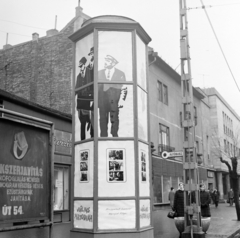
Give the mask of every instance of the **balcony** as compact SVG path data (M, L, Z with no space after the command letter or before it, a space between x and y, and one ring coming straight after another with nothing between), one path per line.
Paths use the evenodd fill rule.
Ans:
M171 152L175 151L175 148L168 145L163 144L159 144L158 147L158 155L162 155L160 154L164 151Z

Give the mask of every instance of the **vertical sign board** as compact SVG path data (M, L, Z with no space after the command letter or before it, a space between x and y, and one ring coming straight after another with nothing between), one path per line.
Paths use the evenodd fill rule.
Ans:
M50 219L50 185L51 187L50 178L51 168L50 164L49 143L49 131L20 123L6 120L0 120L0 199L0 222L16 221L39 220Z

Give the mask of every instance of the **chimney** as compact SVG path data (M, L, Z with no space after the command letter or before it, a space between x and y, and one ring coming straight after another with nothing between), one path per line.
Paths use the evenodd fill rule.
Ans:
M4 45L3 48L4 50L8 49L12 47L12 45L8 44Z
M49 37L55 35L59 33L59 31L55 29L51 29L46 32L46 36Z
M34 41L38 41L39 37L39 34L37 33L33 33L32 36L32 40Z
M75 16L77 17L81 15L83 8L79 6L74 9L76 9L76 13Z

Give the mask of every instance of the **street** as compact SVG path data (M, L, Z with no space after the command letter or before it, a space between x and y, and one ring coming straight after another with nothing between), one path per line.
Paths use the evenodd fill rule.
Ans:
M226 203L221 203L216 209L214 205L211 205L211 221L210 226L207 232L206 238L211 238L220 236L226 238L231 236L231 235L236 233L236 231L240 229L240 221L237 221L235 206L230 206ZM167 217L167 214L171 207L158 207L154 208L153 215L154 238L179 238L179 233L175 226L174 220Z

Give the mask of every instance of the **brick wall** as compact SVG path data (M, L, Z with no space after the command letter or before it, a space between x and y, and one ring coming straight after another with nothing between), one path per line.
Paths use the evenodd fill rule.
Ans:
M30 41L17 45L5 50L0 50L0 88L21 97L42 105L48 107L67 113L71 113L71 94L72 96L71 85L72 57L73 57L72 46L72 42L67 37L73 33L74 21L71 21L65 28L56 35L49 37L42 37L35 41Z

